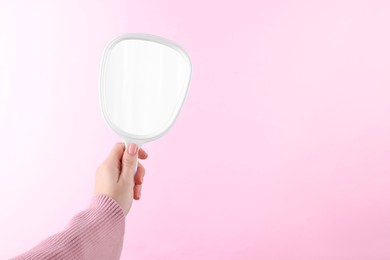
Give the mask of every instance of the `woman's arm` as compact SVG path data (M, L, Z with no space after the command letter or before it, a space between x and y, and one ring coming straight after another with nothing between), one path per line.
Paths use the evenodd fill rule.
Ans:
M74 217L64 231L56 234L46 239L29 251L13 259L17 260L38 259L115 259L119 259L122 248L125 223L125 217L122 210L117 202L107 195L98 195L93 197L90 207L86 210L81 212Z
M141 159L147 159L147 153L141 149L139 150L136 146L129 146L126 151L124 144L116 144L113 150L104 163L98 169L96 175L95 194L88 209L77 214L70 222L65 230L50 237L40 243L29 251L12 259L15 260L75 259L114 260L119 259L122 249L125 226L125 216L131 208L133 199L140 199L140 194L145 170L142 164L138 163L137 173L134 178L134 169L136 165L137 157Z

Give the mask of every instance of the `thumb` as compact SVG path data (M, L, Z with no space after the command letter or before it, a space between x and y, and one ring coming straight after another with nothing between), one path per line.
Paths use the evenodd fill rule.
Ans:
M135 144L129 144L126 149L127 150L123 153L122 160L122 164L121 177L122 177L127 181L132 182L134 177L134 174L136 169L135 168L137 164L138 152L138 146Z

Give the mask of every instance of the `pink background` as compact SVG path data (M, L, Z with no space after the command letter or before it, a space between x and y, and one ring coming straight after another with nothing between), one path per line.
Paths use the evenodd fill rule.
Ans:
M100 113L97 88L100 59L105 45L114 37L125 32L142 32L160 35L177 42L190 53L193 63L193 76L188 99L176 124L168 134L159 140L144 146L151 156L146 163L147 172L142 200L134 204L127 222L123 259L331 259L376 260L390 259L390 7L389 1L183 1L179 0L159 1L0 1L0 259L10 257L31 247L47 236L61 230L73 215L87 207L93 190L94 171L118 139L105 123Z

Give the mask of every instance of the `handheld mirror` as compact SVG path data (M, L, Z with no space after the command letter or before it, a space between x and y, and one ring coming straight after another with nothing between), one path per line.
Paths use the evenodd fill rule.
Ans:
M123 138L126 144L135 143L140 147L145 143L157 139L167 132L175 121L180 111L185 99L189 85L191 74L191 63L189 57L183 49L171 41L155 36L143 34L125 34L113 40L105 49L101 65L100 78L100 101L102 112L106 122L119 136Z

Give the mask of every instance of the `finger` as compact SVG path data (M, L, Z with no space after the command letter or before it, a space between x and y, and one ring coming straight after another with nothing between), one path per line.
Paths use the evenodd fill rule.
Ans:
M144 177L145 173L145 169L143 165L139 162L138 161L138 166L136 176L135 174L134 181L135 185L141 185L143 182Z
M108 156L106 160L107 163L111 163L111 164L120 162L122 157L125 150L125 145L122 143L116 143L113 148L112 150Z
M141 197L142 185L135 185L134 188L134 193L133 197L135 200L139 200Z
M141 159L146 159L148 156L148 154L141 148L139 149L138 158Z
M123 153L122 160L122 168L121 172L120 179L124 180L127 184L133 183L134 173L137 162L138 152L138 146L135 144L129 144L126 149L127 150Z

